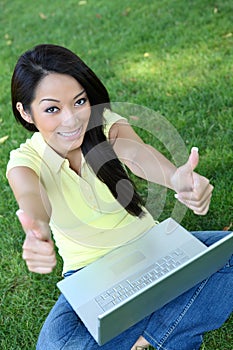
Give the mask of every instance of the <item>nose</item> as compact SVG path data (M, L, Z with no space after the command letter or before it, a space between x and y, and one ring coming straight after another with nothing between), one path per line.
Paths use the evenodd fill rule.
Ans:
M64 126L71 127L76 125L77 115L75 115L74 111L69 109L67 109L63 111L62 120L62 125Z

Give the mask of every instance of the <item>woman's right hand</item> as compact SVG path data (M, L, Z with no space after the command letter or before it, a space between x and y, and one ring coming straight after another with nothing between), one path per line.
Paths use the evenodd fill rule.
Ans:
M54 244L51 238L50 228L48 223L30 218L23 210L19 209L16 213L23 228L26 234L26 237L23 246L23 258L26 262L29 271L44 274L50 273L56 265L56 254L54 248Z

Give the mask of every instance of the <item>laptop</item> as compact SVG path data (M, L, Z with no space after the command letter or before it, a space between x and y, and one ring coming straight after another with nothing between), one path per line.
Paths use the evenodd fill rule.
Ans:
M98 344L102 345L142 319L189 289L221 268L230 257L233 252L233 232L209 247L206 246L170 217L168 219L155 226L137 239L131 241L127 244L115 249L86 267L59 282L58 287L85 325Z

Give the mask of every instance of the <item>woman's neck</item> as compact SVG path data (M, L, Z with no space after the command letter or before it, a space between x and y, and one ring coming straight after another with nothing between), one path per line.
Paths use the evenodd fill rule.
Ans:
M74 171L80 176L81 176L81 158L82 160L81 153L81 148L78 148L68 153L66 157L69 160L70 168Z

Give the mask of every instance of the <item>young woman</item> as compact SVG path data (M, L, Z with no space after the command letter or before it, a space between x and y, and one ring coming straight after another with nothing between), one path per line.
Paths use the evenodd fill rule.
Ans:
M197 148L193 148L186 164L177 168L153 147L145 144L129 125L126 119L112 112L108 93L101 82L89 67L78 57L66 48L54 45L39 45L23 54L17 62L12 79L12 106L15 117L25 128L34 132L31 138L11 153L7 169L7 177L19 206L18 216L26 235L23 247L23 256L30 271L41 273L50 273L57 264L51 232L64 263L63 270L64 277L83 267L113 249L137 237L155 224L151 214L143 207L142 202L126 172L126 166L136 175L174 190L178 199L197 214L204 215L208 210L213 187L206 178L194 172L199 160ZM62 295L51 311L41 331L37 345L37 350L82 349L127 350L150 344L158 349L181 350L199 349L202 342L202 333L221 326L232 312L233 307L232 294L233 286L232 259L223 269L101 347L96 343ZM224 236L223 232L201 232L196 234L206 245L210 244Z

